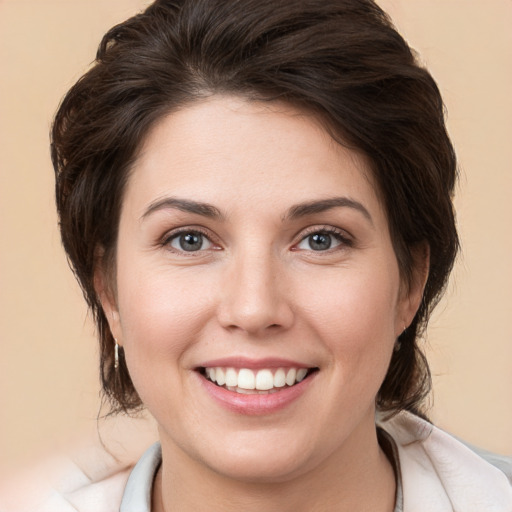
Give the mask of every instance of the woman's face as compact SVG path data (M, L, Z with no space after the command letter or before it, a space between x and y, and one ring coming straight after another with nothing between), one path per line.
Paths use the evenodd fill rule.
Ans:
M265 104L218 96L171 114L154 127L138 156L126 188L119 226L115 302L101 293L114 335L124 347L128 368L141 399L158 422L164 456L235 478L263 481L285 480L359 452L375 437L374 417L375 397L384 378L397 336L413 317L421 293L402 284L385 213L364 157L335 143L314 118L281 104Z

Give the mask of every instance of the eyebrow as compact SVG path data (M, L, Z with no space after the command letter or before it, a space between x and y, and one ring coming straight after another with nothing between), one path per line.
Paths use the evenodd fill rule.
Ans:
M370 223L373 227L373 220L368 210L358 201L345 197L334 197L321 200L302 203L295 205L289 209L283 220L294 220L306 216L324 212L334 208L342 207L354 209L362 214Z
M354 209L359 212L373 225L373 220L368 210L358 201L345 197L336 197L326 199L301 203L291 207L283 217L283 221L288 220L293 220L310 215L324 212L334 208L342 207ZM168 209L176 209L214 219L219 220L225 218L220 210L211 204L187 199L183 199L173 197L169 197L157 200L150 204L141 217L141 221L156 211Z
M188 200L172 197L166 197L150 204L141 217L142 221L151 214L159 210L172 209L176 209L184 212L191 213L214 219L222 219L223 216L219 209L212 205L207 203L190 200Z

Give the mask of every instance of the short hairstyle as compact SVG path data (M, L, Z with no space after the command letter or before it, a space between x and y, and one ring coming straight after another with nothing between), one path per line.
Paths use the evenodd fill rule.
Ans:
M94 286L94 272L99 263L115 273L115 252L121 205L130 167L150 128L164 116L197 100L217 94L237 95L251 100L287 102L297 108L315 113L338 142L366 154L387 213L390 232L402 279L411 280L415 246L429 244L430 266L422 302L412 324L399 336L400 350L395 351L376 400L379 409L393 413L406 409L420 414L431 385L429 367L417 341L447 282L459 246L452 201L457 171L455 155L445 127L443 102L435 82L394 27L387 15L371 0L157 0L143 12L112 28L101 40L94 66L73 86L62 101L53 123L51 151L56 175L56 199L64 248L96 321L100 344L100 370L103 389L113 412L137 410L142 404L131 380L121 349L119 370L114 370L114 341Z

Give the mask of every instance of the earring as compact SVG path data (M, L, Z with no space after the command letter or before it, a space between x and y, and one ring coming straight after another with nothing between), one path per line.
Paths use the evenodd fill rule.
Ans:
M118 370L119 366L119 346L116 338L115 340L114 359L114 369L117 370Z

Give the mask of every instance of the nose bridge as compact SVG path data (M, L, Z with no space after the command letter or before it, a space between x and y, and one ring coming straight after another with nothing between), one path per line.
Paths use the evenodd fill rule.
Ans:
M234 255L227 274L220 315L222 324L229 328L237 328L247 332L256 333L265 331L269 328L288 327L292 320L292 312L288 299L280 259L269 249L249 244Z

